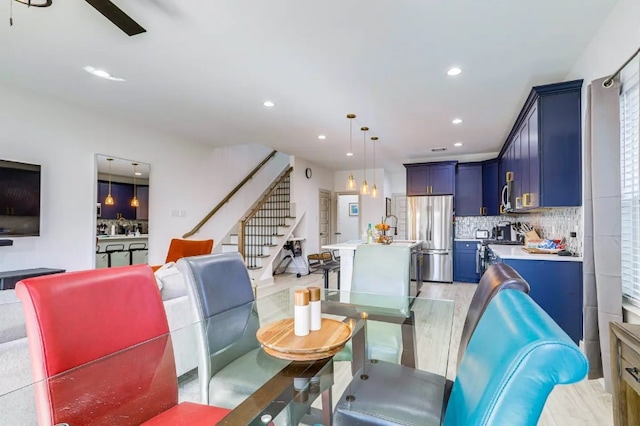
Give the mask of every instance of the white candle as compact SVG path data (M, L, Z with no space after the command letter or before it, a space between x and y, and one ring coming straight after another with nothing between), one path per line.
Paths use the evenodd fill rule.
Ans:
M319 287L308 287L310 295L310 300L309 304L310 308L310 330L312 331L321 330L321 292Z
M305 289L303 290L296 290L294 296L294 334L297 336L305 336L309 334L310 324L309 291Z

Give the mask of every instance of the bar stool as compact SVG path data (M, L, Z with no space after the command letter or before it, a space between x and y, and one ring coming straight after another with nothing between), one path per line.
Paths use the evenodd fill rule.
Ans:
M324 285L325 289L329 289L329 272L333 271L338 273L338 289L340 289L340 265L338 261L333 260L333 255L329 252L320 252L322 253L311 254L307 256L308 260L309 268L310 272L315 272L322 269L324 276Z
M148 254L147 244L140 242L135 242L129 244L128 250L130 254L129 260L131 265L138 264L147 264Z
M100 249L99 245L96 245L96 254L95 267L96 269L100 269L107 268L109 264L109 254L105 252L101 252Z
M125 266L130 265L130 254L128 250L125 250L124 244L110 244L105 247L105 251L108 255L108 267L121 266Z

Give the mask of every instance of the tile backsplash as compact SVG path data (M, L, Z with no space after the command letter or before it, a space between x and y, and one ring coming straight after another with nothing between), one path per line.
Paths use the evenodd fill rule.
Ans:
M500 222L525 222L532 226L542 238L546 238L559 239L566 238L570 250L582 255L583 230L582 229L582 207L572 207L570 208L555 208L533 213L508 216L478 216L456 217L455 238L459 239L468 238L474 238L476 229L485 229L489 231ZM574 231L578 234L576 238L571 238L569 233Z

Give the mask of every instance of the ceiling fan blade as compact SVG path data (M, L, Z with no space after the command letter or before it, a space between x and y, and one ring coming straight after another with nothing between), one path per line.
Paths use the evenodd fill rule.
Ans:
M147 31L109 0L86 0L87 2L108 19L128 35L131 36L145 32Z

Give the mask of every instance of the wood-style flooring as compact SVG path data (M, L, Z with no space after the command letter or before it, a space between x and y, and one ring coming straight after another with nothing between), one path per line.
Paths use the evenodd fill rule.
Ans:
M596 426L604 426L613 425L612 410L612 398L610 394L605 392L602 380L586 380L572 385L556 386L548 399L538 424L544 426L576 426L581 425ZM449 299L455 301L455 309L448 366L447 377L453 380L455 375L458 346L466 313L476 285L459 283L447 284L426 283L423 287L422 295L432 298ZM294 286L307 286L312 285L323 286L323 274L313 274L297 278L295 274L282 274L274 277L274 285L264 289L258 289L258 297L268 294L274 291ZM350 370L337 367L335 373L336 383L342 382L347 383L351 379ZM336 288L336 273L330 273L330 288ZM334 391L334 403L341 394Z

